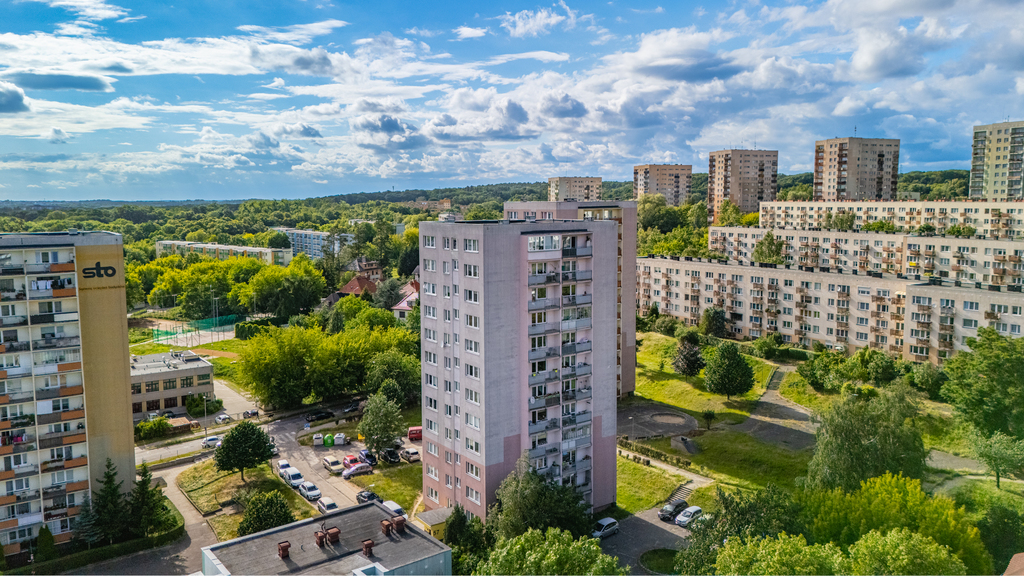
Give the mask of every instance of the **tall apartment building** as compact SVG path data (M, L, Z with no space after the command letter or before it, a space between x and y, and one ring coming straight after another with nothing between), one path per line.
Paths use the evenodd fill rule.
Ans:
M711 152L709 156L708 191L709 209L713 215L717 215L721 205L728 199L738 206L743 213L758 212L760 202L775 200L777 184L778 151L730 149Z
M636 348L635 328L636 324L632 308L632 287L636 281L637 223L637 203L629 201L607 201L603 202L505 202L504 207L504 218L512 220L525 219L529 220L546 219L612 220L618 223L618 247L617 334L618 341L617 366L617 390L620 397L628 396L635 391Z
M326 244L329 248L332 244L330 239L331 233L327 232L281 227L272 228L283 233L289 238L293 256L303 252L313 259L323 258L323 249ZM354 240L354 234L339 234L333 243L333 252L337 255L341 250L343 245L351 244Z
M746 265L682 257L653 256L638 259L638 306L657 305L660 311L697 325L704 308L717 307L725 310L728 329L734 338L756 338L768 332L778 332L784 341L809 346L818 341L829 348L853 351L867 347L902 356L906 359L939 364L966 347L967 339L977 336L978 326L990 325L1004 335L1020 336L1024 320L1024 301L1020 285L992 285L933 277L925 280L886 273L842 273L800 266Z
M854 229L876 222L891 222L896 229L905 232L913 231L925 224L932 225L939 234L954 225L974 227L976 235L994 239L1005 239L1021 236L1024 229L1024 201L989 201L961 200L957 201L861 201L851 202L801 201L782 201L762 203L760 213L760 226L768 228L820 229L828 227L826 220L829 214L834 217L838 214L852 212L856 215Z
M969 193L972 198L984 198L995 200L1024 198L1024 189L1022 189L1022 160L1024 160L1024 121L1014 121L987 125L975 126L973 132L971 172Z
M599 201L602 190L602 177L554 177L549 179L549 188L548 201Z
M292 258L292 249L287 249L225 245L214 243L202 243L182 241L164 240L155 242L155 250L157 258L174 254L185 256L192 253L220 260L226 260L230 258L251 258L259 260L268 265L288 266Z
M633 197L638 200L642 195L653 194L665 197L667 206L682 206L689 195L691 187L692 165L658 165L650 164L634 166L633 177Z
M815 145L813 190L815 200L833 201L840 200L891 200L896 198L899 163L899 139L854 138L838 138L816 141Z
M617 323L618 224L610 221L553 220L532 222L504 221L428 222L420 223L423 427L424 431L423 470L424 503L429 510L458 504L483 519L501 481L513 470L517 460L527 451L532 467L554 482L576 486L582 497L597 510L614 503L616 486L616 334L609 328Z
M0 474L0 543L11 562L27 563L29 553L23 544L37 537L42 526L47 525L58 543L69 542L79 507L90 490L91 480L102 477L107 457L113 461L127 487L134 477L134 446L129 394L129 361L122 237L111 232L0 234L0 450L3 465Z

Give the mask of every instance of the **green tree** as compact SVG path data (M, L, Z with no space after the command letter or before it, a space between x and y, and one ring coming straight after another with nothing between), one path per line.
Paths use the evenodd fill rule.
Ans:
M479 565L487 559L492 544L486 530L478 516L470 519L461 505L456 504L445 524L444 541L452 550L453 574L466 575L475 573Z
M371 329L382 328L390 328L398 325L398 320L391 311L379 308L366 308L358 313L354 318L346 322L346 328L354 329L360 327L366 327Z
M946 380L946 375L942 370L929 362L924 362L914 366L910 374L907 375L908 383L911 383L914 387L927 393L930 399L936 400L940 398L941 389Z
M373 296L374 306L389 311L401 301L403 297L401 291L403 282L397 278L389 278L377 284L377 290Z
M655 322L653 328L654 331L667 336L674 336L675 331L678 323L678 320L671 316L666 315L658 318Z
M421 316L419 304L417 303L407 315L406 320L406 328L408 331L416 336L417 342L419 342L421 327Z
M977 338L969 338L966 343L972 350L959 352L945 363L944 370L950 379L942 386L941 395L954 406L955 414L988 436L998 431L1016 438L1024 438L1024 390L1020 378L1024 371L1024 338L1013 338L1001 335L993 328L979 328Z
M897 231L897 227L892 222L886 221L874 221L862 226L860 230L867 232L884 232L893 233Z
M99 526L99 521L95 511L92 505L92 499L88 493L84 497L82 502L74 529L74 537L81 542L88 548L102 541L104 537Z
M977 523L977 528L986 547L993 557L995 575L1004 573L1014 553L1018 551L1024 551L1024 517L1019 511L1000 504L994 504L986 510L985 515Z
M753 212L744 215L741 219L740 224L745 227L753 227L755 228L759 226L759 212Z
M950 553L949 549L937 543L933 539L905 528L899 528L887 532L871 531L850 547L846 573L858 575L894 574L917 575L921 574L942 575L965 575L967 569L961 559Z
M856 213L852 211L841 211L834 216L832 220L831 227L832 229L841 230L852 230L855 228L856 220Z
M372 453L381 454L385 449L393 447L402 434L403 430L403 422L398 404L389 399L381 392L368 397L362 419L358 426L358 432L364 436L365 445Z
M920 432L908 419L918 414L919 409L906 386L896 386L882 391L879 397L865 400L852 396L834 404L822 414L814 453L808 467L807 486L811 488L838 488L848 491L856 490L862 481L890 472L920 479L925 469L925 460L927 455Z
M590 575L624 575L629 573L628 568L619 568L617 558L604 554L598 540L590 538L575 539L570 532L548 527L546 533L532 528L520 536L500 540L487 561L480 566L477 573L484 575L532 574L537 575L560 575L567 574Z
M289 317L301 314L307 314L318 304L325 293L327 284L322 274L305 254L301 253L292 259L287 268L272 266L264 267L250 279L237 298L252 312L267 312L279 317Z
M294 522L295 518L288 506L287 502L279 491L256 493L247 504L237 532L239 537L259 532Z
M777 538L756 537L748 541L738 538L729 539L718 553L715 565L715 573L734 575L827 575L840 574L845 559L841 550L833 544L808 545L804 536L781 533Z
M131 272L127 272L125 275L126 301L127 309L130 312L139 304L145 301L146 294L143 289L143 285L137 273Z
M786 240L780 237L776 238L774 234L770 230L765 232L764 236L756 244L751 258L754 262L775 264L780 265L785 264L786 260L784 251L786 246Z
M515 468L501 483L496 492L497 501L488 512L488 526L498 537L509 539L524 534L528 529L545 530L552 527L570 532L576 537L590 535L592 528L591 517L588 511L589 507L581 498L575 487L550 483L530 467L530 463L525 453L517 460Z
M323 329L328 334L336 334L343 331L345 321L343 307L340 300L331 306L324 316Z
M688 218L689 225L695 230L706 230L708 226L708 215L707 203L702 200L693 204L689 207Z
M936 232L936 228L933 225L925 223L918 227L915 234L922 236L931 236Z
M727 395L727 401L734 395L742 395L752 389L754 384L754 375L752 369L739 352L735 344L728 341L719 345L708 361L704 371L705 387L711 393Z
M265 239L265 247L269 248L286 249L291 248L290 240L285 233L278 231L274 231Z
M971 445L975 456L987 466L995 475L997 489L1000 489L1000 478L1007 473L1017 473L1024 470L1024 440L1017 440L998 431L988 437L974 429L970 436Z
M715 226L737 226L741 225L743 215L738 206L730 200L726 199L718 208L715 215Z
M103 478L98 480L100 484L100 490L95 494L94 508L96 515L98 530L109 545L120 540L126 535L127 525L124 521L124 514L126 507L125 498L121 489L123 482L117 479L117 470L111 459L107 457Z
M975 236L976 228L968 225L952 225L946 229L945 234L950 236L967 237Z
M138 537L144 537L150 535L159 526L163 523L164 510L162 490L157 486L153 485L151 471L144 462L138 472L138 477L128 501L128 507L132 520L130 527L132 534Z
M244 469L253 468L269 460L273 455L269 436L265 431L249 420L245 420L239 423L224 436L220 446L215 450L215 461L217 469L223 471L239 471L244 482Z
M704 367L706 363L699 347L689 342L682 342L678 345L675 357L672 364L675 371L679 374L692 377L697 376Z
M387 378L382 383L378 391L390 400L400 406L405 403L405 396L404 392L396 381L392 378Z
M48 526L45 524L39 529L36 545L35 561L42 562L57 559L59 556L54 537Z
M777 195L777 199L781 201L808 201L813 199L813 189L811 184L805 183L801 183L793 186L782 189Z
M278 409L287 409L301 406L304 398L308 397L312 389L310 373L316 367L312 359L323 344L325 336L321 330L314 328L282 328L268 327L247 341L240 353L240 372L242 378L262 404Z
M704 308L699 326L700 334L722 338L726 336L726 324L725 313L723 309L716 307Z
M717 418L717 416L714 410L709 409L705 410L701 413L701 417L705 424L706 429L709 431L713 423Z
M774 359L778 352L778 346L775 339L769 333L755 340L752 345L758 357L768 360Z
M373 357L367 371L367 389L370 393L374 393L380 389L386 380L391 379L397 384L401 393L400 406L419 397L421 375L420 362L418 358L395 349L391 349L380 353Z

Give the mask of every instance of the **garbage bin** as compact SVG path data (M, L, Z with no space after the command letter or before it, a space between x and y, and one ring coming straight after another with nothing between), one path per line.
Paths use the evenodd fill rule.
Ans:
M320 433L316 433L313 437L313 445L316 446L322 446L324 443L324 439L322 434Z
M324 436L323 441L323 445L326 447L330 447L334 446L335 443L333 434L328 434Z

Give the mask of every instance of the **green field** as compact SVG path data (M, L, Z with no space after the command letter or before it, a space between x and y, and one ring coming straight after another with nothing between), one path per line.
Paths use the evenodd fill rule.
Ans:
M212 458L191 467L180 474L177 481L178 486L189 498L201 514L211 514L234 502L234 495L239 489L244 487L262 492L279 491L286 500L296 519L313 517L317 511L294 490L289 487L274 474L268 464L262 464L255 469L246 470L246 483L241 482L240 473L218 471ZM237 523L241 521L241 514L220 514L217 521L222 527L229 522L224 516L237 516L233 530L228 530L223 533L229 538L236 537ZM218 537L223 540L222 533L218 530Z
M422 490L422 463L404 463L393 465L381 463L375 468L373 474L354 477L351 481L362 488L372 490L384 500L393 500L403 507L407 513L411 513L415 501Z
M765 389L775 367L761 360L744 356L755 372L755 386L747 393L727 400L725 396L711 393L704 388L702 374L695 377L678 376L671 366L678 342L673 338L655 333L644 333L637 336L644 341L637 355L636 397L680 408L698 419L703 411L710 409L718 414L720 422L741 423L748 417Z
M817 413L821 413L839 398L839 394L831 393L821 393L806 383L803 377L795 372L789 372L785 376L779 388L780 395Z
M616 502L618 506L627 512L633 514L652 508L663 503L678 486L685 483L687 479L681 476L671 474L659 468L639 464L623 457L617 457L617 483Z

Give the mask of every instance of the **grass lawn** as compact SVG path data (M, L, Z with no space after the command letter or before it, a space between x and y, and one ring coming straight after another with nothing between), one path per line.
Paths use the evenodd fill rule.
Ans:
M382 463L374 469L373 474L354 477L351 481L359 487L372 490L384 500L392 500L398 503L407 513L411 512L415 500L422 491L422 462L392 465Z
M182 349L179 347L175 348L167 345L153 342L147 342L149 343L134 344L130 345L129 348L130 353L134 355L144 355L162 353L166 353L173 349Z
M349 421L326 429L319 429L313 432L298 436L297 440L300 445L307 446L312 446L312 435L315 433L320 433L324 435L343 433L354 439L357 437L357 431L358 419L350 419ZM415 406L405 408L401 411L403 422L403 431L413 426L420 426L422 422L421 417L421 406L418 404Z
M703 411L710 409L718 413L720 422L742 423L747 418L765 389L774 367L766 362L750 357L744 357L755 371L755 386L747 393L728 400L723 396L707 392L704 387L702 374L695 377L679 376L671 366L677 346L677 339L651 332L637 335L644 341L637 355L636 395L649 400L671 405L682 409L698 419Z
M640 556L640 563L646 569L657 574L675 574L674 564L675 556L678 550L666 549L653 549L645 552Z
M746 489L762 488L770 482L788 490L795 489L795 478L806 475L808 463L812 455L812 450L793 451L759 441L744 433L716 430L694 439L703 452L699 454L685 454L672 448L668 437L644 442L664 452L690 459L696 467L695 471L716 479L719 483Z
M969 426L957 423L952 416L952 408L948 405L930 401L925 401L922 415L914 419L915 424L921 432L924 443L926 449L935 449L963 457L975 458L968 439L969 433Z
M622 457L617 457L617 485L616 502L618 506L627 512L633 514L652 508L663 503L676 488L687 481L684 477L668 473L662 469L651 466L645 466Z
M242 519L242 514L223 514L210 517L206 520L214 531L219 541L224 541L233 539L237 537L238 528Z
M779 388L780 395L817 413L821 413L839 398L838 394L826 392L822 394L807 384L803 377L795 372L791 372L786 374Z
M232 338L203 344L195 347L198 348L236 353L240 353L247 343L236 338Z
M262 464L257 468L246 470L246 484L241 481L239 472L218 472L212 458L191 467L180 474L177 481L179 488L188 495L202 515L218 511L224 506L232 503L236 491L244 486L263 492L278 491L284 496L290 508L297 519L308 518L315 515L315 509L296 492L289 487L274 474L268 464Z
M218 357L211 356L206 358L213 366L214 370L214 378L222 380L230 388L241 395L248 396L249 392L241 382L238 361L230 358Z
M1001 504L1024 514L1024 484L1006 481L1005 477L997 490L994 478L990 480L970 479L958 484L947 492L939 490L953 498L958 506L963 506L975 521L979 520L992 506Z

